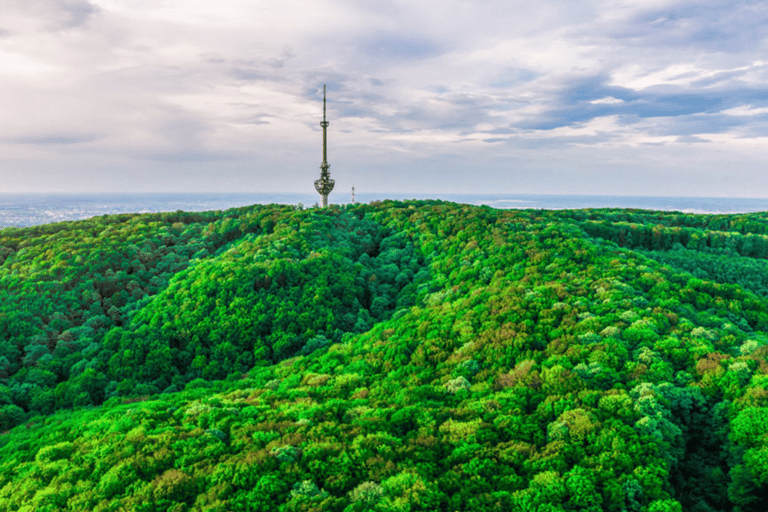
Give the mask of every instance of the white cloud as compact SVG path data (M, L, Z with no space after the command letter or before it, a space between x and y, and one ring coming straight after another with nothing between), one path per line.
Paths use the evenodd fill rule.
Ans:
M740 106L728 109L721 111L721 113L726 115L733 116L754 116L768 114L768 107L756 108L751 105L740 105Z
M602 104L609 105L613 105L625 103L625 101L611 96L607 96L599 99L590 101L591 104L598 105Z
M741 66L725 68L707 69L688 63L677 63L658 70L651 70L641 65L631 65L617 69L611 74L611 84L636 90L640 90L654 86L671 85L685 87L689 87L696 82L716 76L722 73L734 73L752 70L753 66Z
M511 159L545 178L547 165L585 169L616 164L628 174L616 186L629 186L649 163L669 167L671 180L678 163L618 155L656 145L706 156L714 169L747 139L758 141L767 133L759 118L765 112L767 69L760 50L766 39L756 5L708 0L698 12L689 1L550 1L531 3L455 0L406 2L402 0L289 0L271 3L236 0L40 0L36 3L13 0L0 21L0 106L5 116L0 128L0 167L26 170L3 181L7 190L25 190L50 181L60 186L120 189L132 181L119 178L114 170L157 180L141 187L175 191L194 163L196 182L184 181L184 186L207 190L225 183L266 183L287 191L316 174L319 159L320 85L328 83L331 169L342 180L356 169L368 169L356 178L359 188L381 182L371 175L380 161L395 188L410 187L413 164L439 167L456 179L451 183L430 172L419 176L422 188L478 183L470 174L485 169L496 190L504 187L503 161ZM678 113L674 107L681 90L692 96ZM49 181L65 167L73 179ZM592 171L585 170L578 183L588 182ZM711 29L715 43L703 36Z

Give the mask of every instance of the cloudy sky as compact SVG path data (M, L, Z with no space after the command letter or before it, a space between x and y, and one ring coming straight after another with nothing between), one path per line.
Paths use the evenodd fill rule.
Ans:
M0 20L0 192L54 191L217 192L312 191L321 160L322 85L328 86L329 160L337 191L440 193L524 193L768 197L768 4L763 0L684 1L512 0L4 0Z

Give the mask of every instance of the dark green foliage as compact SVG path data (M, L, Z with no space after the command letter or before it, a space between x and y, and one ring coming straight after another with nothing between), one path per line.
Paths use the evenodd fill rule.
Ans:
M500 211L443 202L389 202L320 210L260 205L226 212L111 217L0 233L0 429L9 431L0 437L0 510L423 511L763 511L768 490L768 305L763 264L768 257L768 223L764 215L708 216L620 210Z
M256 365L279 362L320 343L318 335L330 342L339 342L344 332L363 332L389 315L400 300L400 307L412 305L399 297L402 290L413 286L414 277L424 265L424 259L405 236L390 236L382 226L347 212L333 215L306 209L280 220L271 234L247 236L229 245L227 250L174 276L167 288L137 314L131 322L135 329L148 325L152 332L160 334L159 345L170 349L166 357L169 366L150 370L151 375L169 374L173 364L180 375L195 371L207 379L222 378L232 370L244 372ZM118 354L134 343L129 337L113 348ZM139 356L138 365L145 366L152 352L143 360ZM128 371L137 363L116 365ZM118 380L124 376L117 373L111 377Z
M321 338L337 343L345 332L359 333L391 315L394 310L414 304L416 286L427 278L424 256L415 249L409 238L354 213L257 206L222 212L103 217L81 222L0 232L0 245L8 249L0 273L0 375L18 390L12 401L23 409L48 414L54 409L101 403L111 396L138 396L156 394L173 386L178 389L194 378L218 379L293 356ZM32 381L25 373L33 367L46 371L47 379Z

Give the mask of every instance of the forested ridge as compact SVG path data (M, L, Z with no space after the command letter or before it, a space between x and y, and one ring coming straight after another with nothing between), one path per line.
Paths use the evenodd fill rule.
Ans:
M261 205L216 212L119 215L0 232L0 510L337 511L712 511L759 512L768 506L768 214L708 215L609 209L560 211L500 210L435 201L383 202L319 209Z

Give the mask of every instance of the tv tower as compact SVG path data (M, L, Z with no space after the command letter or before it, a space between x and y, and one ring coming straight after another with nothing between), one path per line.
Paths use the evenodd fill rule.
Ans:
M327 128L329 124L326 120L326 87L324 83L323 110L323 120L320 124L323 129L323 160L320 167L321 169L321 174L320 178L314 182L315 187L317 191L323 198L323 208L327 207L328 195L333 189L335 184L334 180L330 178L329 168L330 166L327 161Z

